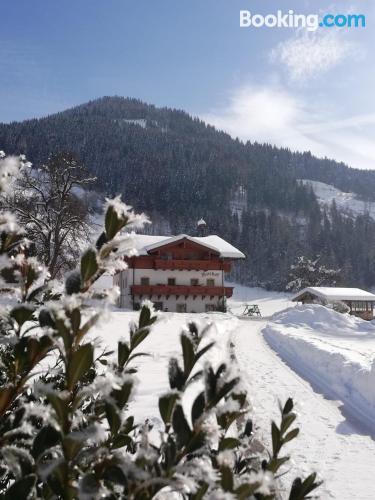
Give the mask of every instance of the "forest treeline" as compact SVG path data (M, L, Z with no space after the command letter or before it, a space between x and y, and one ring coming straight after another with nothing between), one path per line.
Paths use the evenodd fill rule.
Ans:
M355 217L340 212L336 206L320 207L311 187L300 184L299 179L311 179L331 184L342 190L356 193L365 202L375 200L375 172L356 170L327 159L317 159L309 153L297 153L266 144L242 143L182 111L151 106L137 100L118 97L105 97L45 118L0 125L0 148L10 153L23 154L37 166L45 162L51 154L64 151L76 154L97 179L94 188L107 196L121 194L124 201L151 215L157 231L159 219L168 221L170 233L195 233L197 220L202 217L207 221L209 232L218 234L240 248L247 256L247 260L234 268L233 278L244 283L282 289L286 287L291 266L298 256L320 257L321 262L333 269L340 269L341 284L368 287L375 286L375 221L365 212Z

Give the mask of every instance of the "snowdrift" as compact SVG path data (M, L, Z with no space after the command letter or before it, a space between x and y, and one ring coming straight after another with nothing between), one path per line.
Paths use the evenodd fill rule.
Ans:
M347 315L341 314L320 305L304 305L288 309L274 315L271 322L267 324L263 331L266 341L293 369L318 387L329 397L342 400L347 410L368 426L375 429L375 324Z

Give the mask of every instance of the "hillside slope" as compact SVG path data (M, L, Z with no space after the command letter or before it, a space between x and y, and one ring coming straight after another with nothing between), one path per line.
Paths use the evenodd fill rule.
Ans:
M181 111L155 107L136 100L117 97L106 97L42 119L9 124L0 124L0 148L9 153L24 153L35 164L45 161L51 152L66 151L75 152L97 178L96 189L107 195L122 194L124 200L134 205L136 209L146 211L156 223L153 230L175 233L195 231L196 221L203 216L207 222L210 231L230 240L249 256L247 262L236 268L234 277L246 283L261 284L279 289L285 285L289 268L296 255L303 254L310 255L323 254L327 264L345 269L342 279L353 284L368 286L375 285L375 261L374 257L375 223L365 215L349 218L344 214L320 207L311 187L302 185L297 179L311 179L330 183L343 190L351 190L368 200L375 192L375 173L358 171L328 160L319 160L307 153L296 153L266 145L242 143ZM357 243L365 233L368 245L358 253Z

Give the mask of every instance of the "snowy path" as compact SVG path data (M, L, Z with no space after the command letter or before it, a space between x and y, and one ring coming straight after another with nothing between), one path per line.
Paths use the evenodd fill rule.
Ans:
M249 394L254 407L255 423L264 439L269 443L270 435L270 416L278 421L279 417L277 400L285 401L289 396L293 397L298 415L298 422L300 426L300 436L288 447L293 459L293 470L285 477L290 479L300 473L306 474L316 470L325 481L319 490L319 496L322 500L333 498L339 500L373 500L375 496L375 488L372 475L375 468L375 441L355 423L349 422L340 410L340 402L328 400L287 366L266 343L261 332L267 321L242 321L233 339L237 358L244 372L251 390Z

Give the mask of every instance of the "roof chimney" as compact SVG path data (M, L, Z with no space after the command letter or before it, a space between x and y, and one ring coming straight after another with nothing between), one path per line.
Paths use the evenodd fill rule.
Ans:
M198 234L200 237L206 236L207 232L207 225L204 219L202 218L197 222L197 226Z

